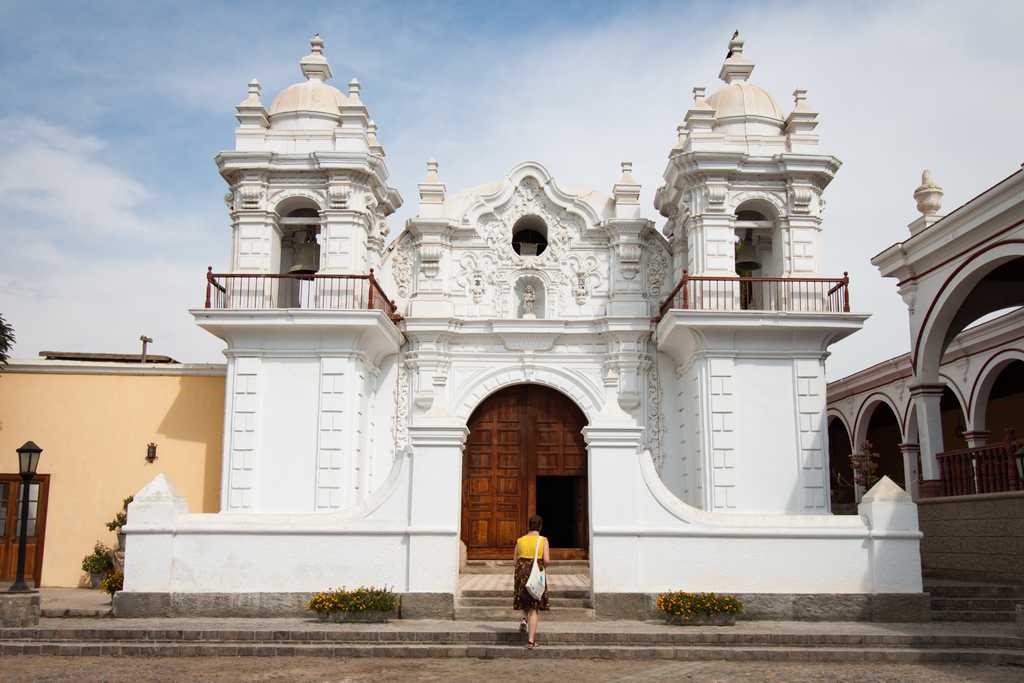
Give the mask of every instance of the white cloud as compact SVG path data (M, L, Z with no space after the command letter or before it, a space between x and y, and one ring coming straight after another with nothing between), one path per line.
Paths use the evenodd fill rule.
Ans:
M408 202L391 223L400 226L416 209L416 189L426 158L437 157L450 192L499 178L520 160L535 159L549 166L560 182L610 191L621 160L632 160L649 217L662 224L650 205L694 84L713 88L729 34L739 27L747 41L746 53L758 64L752 77L787 109L795 86L809 88L809 102L820 111L822 149L845 163L826 195L826 269L829 275L850 271L854 307L874 314L864 331L833 347L829 373L836 378L908 349L906 310L891 281L883 281L868 259L907 234L905 227L915 214L911 195L926 165L945 189L948 210L1014 171L1022 160L1018 37L1024 29L1024 4L933 2L841 5L833 3L641 6L603 23L545 23L543 32L530 34L511 21L506 36L479 36L455 12L434 6L393 30L394 15L367 13L356 21L329 16L321 25L338 85L357 74L364 83L364 98L379 123L394 182ZM177 174L210 171L170 165L160 184L146 185L118 169L116 145L41 121L45 114L0 125L0 226L16 260L61 267L8 273L0 281L0 300L7 311L15 292L20 356L51 346L96 350L132 350L141 331L157 337L157 350L189 361L217 358L217 342L194 327L183 310L199 301L203 266L223 262L229 245L226 215L211 199L224 193L220 184L202 198L172 196ZM295 64L306 48L306 35L290 27L254 38L243 29L223 47L219 22L198 22L189 39L217 47L151 59L149 79L136 88L172 95L159 103L165 116L212 107L218 114L203 119L196 140L230 140L233 104L244 96L244 81L256 75L268 86L263 97L268 105L279 87L300 78ZM138 97L128 80L108 97ZM163 130L155 124L140 134L158 142Z

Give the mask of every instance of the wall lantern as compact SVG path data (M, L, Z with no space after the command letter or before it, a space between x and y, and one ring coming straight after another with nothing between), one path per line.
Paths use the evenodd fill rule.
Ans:
M19 471L22 481L22 488L20 500L20 527L15 582L8 588L9 592L31 592L25 581L26 541L28 526L30 490L31 481L36 473L42 449L32 441L28 441L24 445L17 449L19 464Z
M147 450L145 458L148 463L153 463L157 458L157 446L154 442L150 442L147 446Z

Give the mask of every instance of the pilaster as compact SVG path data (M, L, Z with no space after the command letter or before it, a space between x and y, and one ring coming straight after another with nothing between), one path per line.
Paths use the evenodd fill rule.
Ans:
M923 483L940 479L940 473L936 455L943 451L943 444L940 401L945 387L941 384L918 384L909 386L918 422L919 435L921 470L920 477Z

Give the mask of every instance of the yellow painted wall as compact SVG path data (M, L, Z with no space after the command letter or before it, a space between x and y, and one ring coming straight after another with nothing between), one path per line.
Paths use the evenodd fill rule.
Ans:
M20 373L0 371L0 473L17 473L16 447L31 439L43 449L39 472L51 474L41 582L43 586L77 586L82 575L80 564L98 539L112 547L117 539L105 526L120 508L122 499L138 491L158 474L163 472L187 500L190 512L215 512L219 510L220 478L224 396L224 376L196 376ZM148 442L156 442L158 459L151 465L144 458Z

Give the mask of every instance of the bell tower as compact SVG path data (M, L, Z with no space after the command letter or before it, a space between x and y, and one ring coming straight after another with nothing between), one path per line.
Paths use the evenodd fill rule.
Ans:
M673 264L677 279L685 269L692 276L814 277L822 273L822 194L840 167L839 159L818 151L817 114L807 101L807 89L795 89L792 110L787 116L768 92L749 81L755 65L744 53L744 42L736 31L718 75L725 85L707 97L705 86L693 87L693 102L678 127L677 144L671 149L662 187L656 193L655 208L668 219L664 231L672 244Z
M860 328L866 316L850 313L847 278L822 278L823 193L841 165L839 159L818 150L817 117L803 88L795 89L793 107L787 115L769 93L749 81L755 68L737 31L732 37L718 77L725 84L708 96L704 86L693 87L693 101L680 124L654 205L667 220L663 231L670 242L676 288L662 309L655 335L657 346L676 362L675 394L681 399L682 429L666 450L678 459L668 466L681 483L674 484L689 503L710 510L771 513L824 512L828 509L827 433L825 429L825 361L828 346Z

